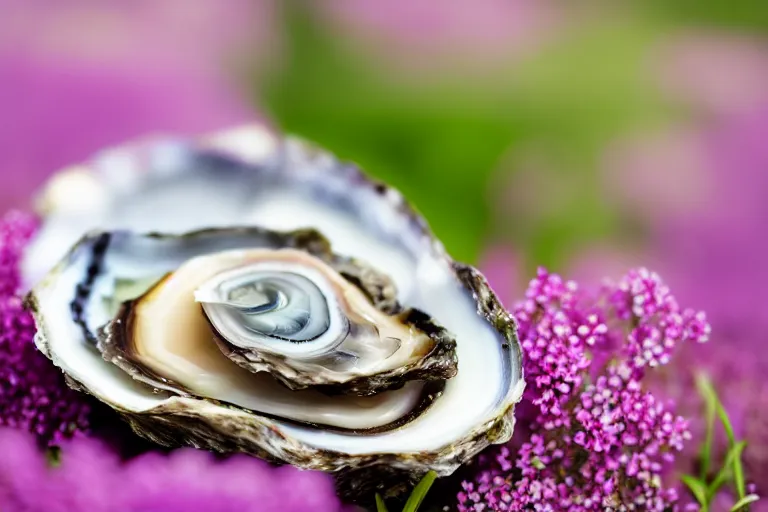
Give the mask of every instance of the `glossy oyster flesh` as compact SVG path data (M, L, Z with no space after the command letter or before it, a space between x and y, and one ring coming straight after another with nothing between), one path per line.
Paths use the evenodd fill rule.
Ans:
M275 415L280 405L290 404L297 412L283 411L282 417L309 413L310 408L323 402L322 397L307 398L276 388L272 378L251 373L267 372L293 391L310 387L323 392L370 395L414 381L443 381L456 375L455 340L443 329L418 310L402 310L377 288L364 287L370 280L354 278L373 271L352 261L331 255L326 241L317 232L305 231L283 234L253 228L212 230L181 237L143 237L114 232L103 254L90 256L103 270L88 286L91 291L75 302L75 307L89 312L83 319L85 336L98 338L98 346L105 358L151 386L183 394L204 396ZM136 294L136 283L150 283L152 276L135 271L151 264L169 273L141 295L115 311L116 295L121 295L114 284L118 280ZM264 401L264 385L280 395L271 406ZM353 423L381 411L372 409L347 420ZM360 287L346 280L337 270L349 271ZM298 421L326 423L309 415ZM341 419L334 426L346 428ZM375 307L384 305L392 314ZM144 253L134 250L143 245Z
M445 476L489 444L508 440L514 423L513 408L523 391L520 351L513 321L476 269L453 262L420 219L394 190L366 179L356 168L293 139L283 141L257 127L237 130L197 142L157 140L108 153L90 167L80 167L56 178L43 198L45 225L26 258L27 277L32 283L47 265L44 257L91 227L179 232L204 227L223 227L179 237L111 232L84 238L29 296L39 327L38 346L80 387L122 412L138 433L166 445L188 444L221 451L241 451L307 468L338 472L343 490L351 495L371 492L370 485L393 491L386 479L360 480L361 473L372 471L416 477L431 469ZM156 353L137 359L128 341L159 347L184 327L163 320L162 307L177 298L215 338L205 348L239 380L222 395L223 378L182 381L179 375L163 375L168 368L146 364ZM360 339L379 341L357 360L368 380L336 378L349 369L348 342L361 351ZM69 193L85 186L102 197L91 205L70 205ZM336 256L329 252L322 236L310 231L279 234L256 228L228 229L237 225L256 225L278 230L313 228L329 239ZM353 297L342 304L328 300L329 288L342 283ZM298 357L287 352L303 335L319 343ZM409 324L417 326L412 337L382 335L387 319L396 331ZM310 351L322 347L344 355L307 363ZM459 372L451 379L450 348L454 339ZM401 371L421 356L425 373ZM210 270L202 280L192 279L191 264ZM307 320L286 304L322 313ZM331 311L346 311L347 324L331 321ZM129 178L119 183L111 178L115 165ZM131 311L140 322L127 334ZM332 395L344 384L346 395ZM384 384L354 386L354 381ZM273 258L281 250L288 260ZM338 336L348 328L354 336ZM233 266L220 259L235 258Z

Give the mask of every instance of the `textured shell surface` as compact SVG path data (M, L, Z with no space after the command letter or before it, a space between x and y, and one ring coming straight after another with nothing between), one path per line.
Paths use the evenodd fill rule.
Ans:
M79 387L120 411L139 434L165 445L186 444L224 452L239 451L304 468L336 472L343 491L353 498L374 488L394 492L399 489L388 478L366 479L367 474L396 474L411 480L431 469L445 476L490 444L508 441L514 425L514 405L520 400L524 386L520 350L514 322L477 269L452 261L420 215L414 212L396 190L367 178L360 170L298 139L280 137L262 125L251 125L194 140L154 137L102 153L90 162L63 170L50 181L37 200L44 224L25 255L23 274L32 290L27 299L38 324L37 346ZM280 237L279 248L291 247L336 260L338 274L347 276L351 289L363 290L373 306L391 315L395 309L418 311L454 339L459 372L442 374L431 383L418 371L395 385L360 386L358 398L323 393L330 415L346 411L366 428L332 428L322 421L285 416L275 411L170 385L163 386L163 375L152 381L97 349L127 318L116 313L137 300L192 258L224 251L274 247ZM354 412L354 407L373 407L382 407L379 421ZM284 393L317 393L299 388L316 382L302 379L296 389L279 386ZM251 368L260 379L269 374L269 368L257 365ZM309 292L300 304L321 304Z

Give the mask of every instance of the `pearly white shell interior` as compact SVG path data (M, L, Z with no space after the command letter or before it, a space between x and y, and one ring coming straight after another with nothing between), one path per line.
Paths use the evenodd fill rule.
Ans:
M335 252L362 259L394 279L402 304L424 310L456 336L459 373L447 383L444 393L423 415L403 428L366 437L276 422L286 435L313 446L352 454L421 452L439 449L469 436L476 428L494 419L520 398L524 386L515 353L503 349L499 333L477 312L476 304L455 276L439 245L420 235L411 219L393 207L394 190L382 194L366 186L355 186L353 171L342 167L326 155L306 155L299 146L279 147L263 140L273 136L257 127L246 136L242 132L220 137L210 145L229 152L229 158L202 154L185 143L170 141L110 153L96 163L93 178L104 199L84 208L68 203L67 194L59 198L38 237L27 253L24 269L29 282L35 282L68 247L87 230L125 228L141 231L181 232L206 227L254 225L280 230L314 227L331 240ZM105 401L133 411L147 411L168 398L149 393L87 346L77 326L72 322L68 305L78 277L86 272L78 258L73 258L73 272L64 272L57 281L46 280L36 288L36 295L48 325L49 348L57 364ZM150 275L164 270L149 265L139 270ZM254 157L251 146L269 148Z

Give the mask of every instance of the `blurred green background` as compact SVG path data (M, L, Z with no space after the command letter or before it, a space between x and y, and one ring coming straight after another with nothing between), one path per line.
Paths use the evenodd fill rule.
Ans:
M0 207L22 206L48 174L105 146L154 131L202 132L258 117L317 142L402 190L425 216L456 258L476 263L495 247L509 247L526 272L539 263L559 269L593 247L642 248L649 218L673 204L689 204L683 195L703 179L694 173L681 176L676 160L661 160L651 185L635 187L638 163L622 152L636 141L653 139L710 126L764 103L768 97L768 7L763 0L713 1L566 2L555 0L395 0L243 1L91 2L84 0L56 3L4 0L0 28L0 104L5 118L0 129L0 148L6 185L0 195ZM672 190L664 200L654 195L654 187Z
M455 258L479 265L506 306L521 297L527 280L539 264L590 285L640 264L658 270L683 304L705 310L713 327L712 344L682 354L668 384L679 404L695 408L689 388L673 386L698 368L710 371L737 429L750 443L745 463L762 496L768 484L768 449L768 417L763 412L768 395L768 311L765 307L768 195L768 0L626 0L226 0L0 0L0 209L29 208L34 193L55 170L86 159L99 149L158 132L201 134L257 119L312 140L400 189L424 215Z
M707 105L687 104L684 91L665 91L664 76L665 59L688 36L706 54L708 44L760 37L768 27L768 6L763 2L646 2L625 2L620 8L610 3L555 3L548 5L556 20L535 29L539 31L517 56L496 58L479 70L470 61L498 50L503 41L472 49L477 54L453 58L448 44L440 57L409 55L410 50L385 39L398 39L396 31L366 46L366 33L340 30L315 6L289 1L282 13L285 26L285 50L280 62L258 86L257 98L282 128L313 140L354 161L374 175L400 188L421 210L455 256L475 263L488 244L500 242L515 246L529 266L541 264L561 268L570 257L594 243L630 244L644 233L642 223L625 216L606 199L605 172L600 171L607 147L625 137L665 130L668 125L712 123ZM737 77L729 94L739 96L741 85ZM399 61L410 57L418 61L402 67ZM519 12L539 24L534 12ZM402 30L420 30L402 20ZM515 14L501 9L488 17ZM732 48L736 60L741 48ZM473 10L471 1L462 9ZM439 11L439 1L430 6Z

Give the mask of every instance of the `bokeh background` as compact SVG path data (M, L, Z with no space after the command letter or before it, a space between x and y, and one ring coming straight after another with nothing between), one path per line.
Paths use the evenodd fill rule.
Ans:
M622 2L537 0L320 0L314 2L251 0L66 0L0 0L0 210L28 206L33 192L51 172L109 145L152 132L199 133L258 118L317 142L401 189L427 218L454 256L481 266L507 305L519 297L537 264L594 284L639 263L659 270L684 303L707 310L714 329L712 344L683 352L673 373L686 376L693 367L711 371L741 434L751 442L746 461L754 474L768 473L768 385L763 377L768 369L768 308L765 304L768 203L768 4L763 0L643 0ZM688 391L670 384L671 393Z

